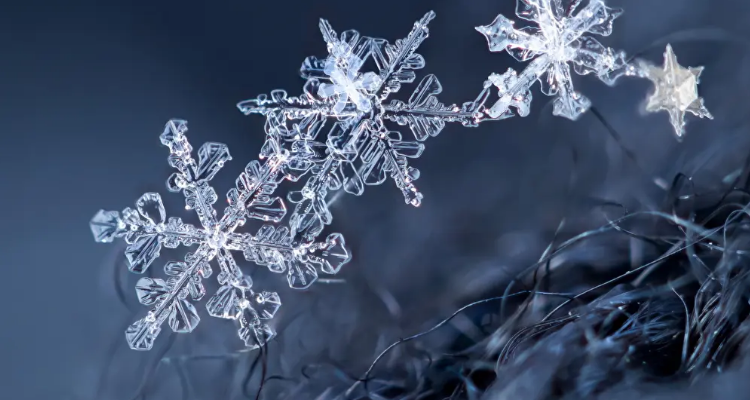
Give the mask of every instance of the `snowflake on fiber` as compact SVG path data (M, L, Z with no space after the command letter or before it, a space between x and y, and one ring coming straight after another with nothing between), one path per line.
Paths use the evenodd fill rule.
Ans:
M533 61L519 74L511 68L502 75L492 74L488 80L499 89L500 98L487 113L493 118L505 118L513 116L510 107L515 107L520 116L528 115L532 96L529 88L539 79L544 95L555 96L553 114L575 120L591 106L590 100L574 90L571 79L569 63L573 64L575 72L582 75L593 73L610 86L622 75L634 73L633 67L627 64L624 53L605 47L595 39L585 34L607 36L612 33L612 21L620 15L621 11L608 8L602 0L588 0L586 6L577 11L583 0L517 0L516 15L521 18L534 23L538 26L514 29L514 22L499 14L490 25L475 28L486 37L491 51L506 51L519 61ZM546 80L540 79L546 73Z
M288 176L287 152L275 153L263 163L251 161L227 195L229 204L219 220L213 207L218 197L209 182L231 157L226 146L219 143L206 143L199 149L197 162L191 156L192 148L185 135L187 128L185 121L171 120L160 137L162 144L170 148L169 165L177 170L168 179L167 186L170 191L184 193L186 209L194 209L201 223L200 228L184 223L178 218L166 218L165 208L158 193L147 193L137 200L135 210L127 208L121 213L101 210L91 221L91 228L97 242L109 242L122 236L128 244L125 253L131 272L142 273L158 258L162 247L199 246L186 256L184 262L168 262L163 269L170 279L140 278L136 290L140 303L154 307L147 315L130 326L126 331L127 343L134 350L150 350L166 319L174 332L184 333L193 331L199 322L199 317L191 301L199 301L206 293L201 281L212 274L210 262L216 258L220 271L217 278L221 287L206 305L209 315L216 317L236 320L240 323L239 335L248 347L257 348L272 338L276 333L263 321L273 318L281 303L276 292L253 292L251 279L240 270L231 251L242 251L246 260L279 273L286 271L289 285L294 288L307 288L317 277L317 266L324 273L334 274L350 259L342 235L333 233L322 243L295 241L288 228L264 224L255 235L234 232L250 218L273 222L280 222L287 212L282 198L271 196L279 183Z
M270 96L263 95L239 103L238 107L244 114L264 114L267 119L266 132L271 139L289 149L291 168L302 174L309 173L303 190L289 194L289 200L297 204L291 219L293 235L309 240L317 236L332 219L325 199L329 191L341 189L356 196L362 194L366 185L378 185L390 177L402 193L407 204L420 206L423 196L413 184L419 177L419 171L409 165L408 159L420 157L424 149L423 141L439 134L447 122L458 122L466 126L475 126L487 117L482 108L490 89L485 89L476 100L459 106L441 104L436 97L443 89L435 75L427 75L419 84L407 102L395 100L385 104L387 97L399 90L404 83L412 83L415 79L415 71L424 67L426 61L415 51L428 36L427 24L436 16L432 11L416 22L407 37L390 44L386 40L361 36L354 30L345 31L339 36L325 19L320 21L320 30L327 45L328 55L324 60L309 56L301 66L301 76L306 80L302 96L290 97L282 90L272 91ZM405 140L401 132L389 129L386 121L409 127L415 140ZM362 68L371 57L375 71L363 72Z

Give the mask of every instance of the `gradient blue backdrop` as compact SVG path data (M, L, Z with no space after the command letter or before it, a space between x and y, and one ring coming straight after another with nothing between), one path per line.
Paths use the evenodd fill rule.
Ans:
M133 396L149 354L125 350L122 327L146 311L134 306L133 277L122 274L131 311L116 300L112 267L121 246L94 244L87 221L100 208L119 210L133 204L143 191L161 191L171 215L184 217L179 196L166 193L167 151L157 140L165 122L172 117L188 119L193 147L209 140L227 143L235 159L222 170L216 182L219 193L224 193L247 162L255 158L263 137L262 118L241 116L234 103L278 87L296 95L302 88L297 72L305 56L325 54L325 46L317 30L318 18L326 17L338 31L357 28L362 34L394 40L406 35L414 22L430 9L437 11L429 39L420 50L428 62L425 73L436 73L446 89L441 97L446 104L474 99L487 75L516 65L507 54L490 53L482 36L472 27L490 23L497 13L513 14L513 0L250 1L141 1L22 1L0 4L0 310L0 397L7 399L125 399ZM562 215L581 215L571 226L590 226L580 199L588 194L644 206L653 205L660 192L589 113L576 123L552 117L546 98L536 96L532 117L512 119L472 129L450 126L440 136L427 142L426 154L413 164L423 171L419 183L426 200L418 210L405 205L392 185L368 189L362 198L345 197L334 205L335 229L344 233L356 256L341 276L347 285L321 285L306 293L283 291L285 303L282 317L317 309L318 319L289 325L274 355L273 367L290 373L307 358L322 352L357 368L371 360L380 332L387 342L397 337L396 328L412 331L504 278L503 269L537 256ZM749 148L746 128L749 56L744 45L720 40L672 42L682 65L705 65L701 91L716 121L690 121L687 139L680 145L672 137L666 115L641 116L639 106L650 86L644 81L626 81L609 89L592 77L575 77L576 86L589 96L634 151L647 172L669 180L676 172L688 172L707 185L737 167ZM603 43L633 53L647 49L643 57L659 63L664 47L648 47L668 33L699 28L720 28L742 40L750 38L750 6L743 0L613 0L611 5L624 6L627 12L615 22L615 33ZM214 325L203 320L200 344L177 338L184 352L211 347ZM237 381L208 364L192 371L225 388ZM276 285L284 279L260 270L255 281ZM196 398L214 398L208 382ZM178 392L166 390L153 398L180 398ZM574 167L578 173L569 194L567 187ZM162 371L166 387L176 378ZM104 367L106 378L98 389Z

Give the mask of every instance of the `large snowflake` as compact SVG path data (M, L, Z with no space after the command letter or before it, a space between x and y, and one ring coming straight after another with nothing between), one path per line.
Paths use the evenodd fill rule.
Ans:
M304 189L289 194L289 200L297 204L291 219L293 232L301 238L312 239L332 220L326 200L327 192L341 190L356 195L362 194L366 185L378 185L390 177L402 193L407 204L419 206L424 198L413 183L419 178L419 171L408 164L408 159L420 157L424 149L423 141L439 134L447 122L458 122L466 126L475 126L487 117L483 106L490 90L486 88L475 101L465 103L461 106L441 104L436 97L443 89L435 75L427 75L419 84L407 102L396 100L386 103L386 99L404 84L415 81L415 71L425 66L424 58L415 51L428 36L427 24L436 16L432 11L416 22L407 37L390 44L386 40L361 36L356 30L345 31L339 36L325 19L320 21L320 30L327 45L328 55L324 60L309 56L301 66L301 76L306 80L302 96L291 97L283 90L272 91L270 96L263 95L239 103L238 107L244 114L261 114L267 117L267 132L272 141L290 150L290 167L300 174L308 174ZM409 127L415 140L405 140L402 133L386 126L386 120ZM374 61L374 71L362 70L368 60ZM268 148L269 154L281 150Z
M577 74L585 75L593 73L610 86L622 75L635 73L634 68L626 62L624 53L606 47L588 34L607 36L612 33L612 21L620 15L621 11L608 8L602 0L588 0L584 7L580 7L583 0L517 0L516 15L537 25L518 29L514 29L514 22L499 14L490 25L475 28L487 38L490 51L506 51L518 61L533 60L520 74L511 69L501 75L493 73L489 79L499 90L500 99L487 111L491 118L506 118L512 116L511 107L515 107L520 116L528 115L532 96L529 88L539 79L544 94L555 97L552 114L575 120L591 106L590 100L574 90L571 78L570 63Z
M336 273L350 258L341 234L331 234L322 242L296 241L288 228L264 224L255 235L234 232L250 218L271 222L281 222L287 211L282 199L271 195L284 178L292 178L287 152L278 151L263 162L251 161L227 195L228 204L220 220L214 208L217 196L209 181L231 157L226 146L219 143L206 143L199 149L197 161L191 157L192 148L185 135L187 128L185 121L171 120L159 138L170 150L169 165L178 170L168 178L167 186L170 191L184 193L186 208L196 211L201 228L181 222L179 218L166 218L165 208L158 193L147 193L137 200L135 210L127 208L121 213L101 210L91 221L91 228L97 242L109 242L122 236L128 244L125 253L131 272L142 273L156 260L162 247L198 246L194 252L187 254L184 262L169 262L163 268L169 279L140 278L135 290L141 303L153 307L145 317L132 324L126 331L126 338L131 349L150 350L166 319L173 331L181 333L190 332L198 325L199 317L191 301L200 300L206 293L201 281L212 274L211 261L216 259L219 267L218 281L221 287L206 305L209 314L215 317L238 320L240 327L238 333L247 346L254 348L266 343L276 333L263 321L273 317L281 304L276 292L253 292L251 279L242 273L231 252L242 251L246 259L278 273L286 272L289 285L294 288L306 288L317 279L317 269L330 274ZM269 138L265 148L274 147Z

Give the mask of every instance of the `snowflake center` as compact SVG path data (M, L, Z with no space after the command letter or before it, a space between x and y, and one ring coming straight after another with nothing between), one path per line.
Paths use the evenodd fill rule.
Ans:
M569 53L569 47L565 37L564 38L563 32L557 29L553 29L552 31L547 33L549 42L548 49L547 53L549 58L556 62L566 62L570 60Z
M213 249L217 250L225 247L228 237L227 233L217 230L210 234L207 239L207 244Z
M238 305L240 308L244 310L250 306L250 302L245 298L241 298L243 299L239 300Z
M561 46L553 49L549 54L550 59L555 62L564 62L568 61L566 54L565 48Z

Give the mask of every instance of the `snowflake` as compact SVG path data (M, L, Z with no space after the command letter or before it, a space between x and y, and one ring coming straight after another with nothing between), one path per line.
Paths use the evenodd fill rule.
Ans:
M466 126L475 126L487 117L483 110L490 89L485 89L476 100L459 106L441 104L436 97L443 89L435 75L427 75L419 84L407 102L396 100L384 103L390 95L400 90L401 85L415 81L415 70L424 68L425 60L415 51L428 36L427 24L436 16L432 11L416 22L407 37L390 44L386 40L361 36L357 31L350 30L338 35L327 21L321 19L320 30L327 45L328 55L325 59L310 57L304 61L300 72L305 81L302 95L293 98L280 89L239 103L238 108L245 114L261 114L267 117L266 134L280 147L268 150L267 155L274 154L285 147L289 149L291 169L297 171L297 178L308 173L304 188L300 191L290 193L287 199L296 204L291 220L292 235L305 242L314 239L332 219L326 200L329 191L343 190L354 195L361 195L366 185L379 185L390 176L408 204L419 206L424 198L413 183L420 177L419 171L409 165L408 159L418 158L424 150L423 141L439 134L447 122L458 122ZM415 140L405 140L401 132L386 127L386 121L409 127ZM361 69L372 59L375 70L365 72Z
M646 111L650 112L667 111L670 116L670 121L679 139L685 134L685 113L689 112L701 118L714 119L703 103L703 99L699 97L697 87L700 82L699 78L704 67L693 67L683 68L679 64L671 46L667 45L664 55L664 67L656 67L644 61L640 62L639 70L642 76L652 81L655 88L646 105Z
M612 33L612 21L620 15L621 11L608 8L602 0L588 0L587 5L576 12L583 0L517 0L516 15L522 19L535 23L537 27L514 28L514 22L499 14L490 25L475 28L487 38L490 51L496 52L506 51L518 61L533 61L519 74L511 68L501 75L493 73L488 80L499 89L500 98L488 112L489 116L496 119L512 117L511 107L515 107L520 116L528 115L532 96L529 88L538 80L542 85L542 92L549 96L555 96L553 114L575 120L591 106L590 100L574 90L571 79L570 62L577 74L584 75L593 73L610 86L621 76L635 74L634 68L626 62L624 53L605 47L595 39L585 34L607 36ZM546 73L546 80L541 79Z
M115 211L99 211L90 222L96 242L109 242L122 236L128 244L125 253L131 272L142 273L158 258L162 247L198 246L194 252L187 254L184 262L169 262L163 267L168 279L141 278L135 287L140 303L154 307L147 315L127 328L126 337L129 346L136 350L150 350L166 319L174 332L185 333L194 330L200 319L191 301L199 301L206 293L201 281L212 274L210 262L216 258L220 270L217 279L221 287L206 305L210 316L238 320L240 327L238 334L248 347L255 348L264 344L276 334L264 321L273 318L281 303L276 292L253 292L251 279L240 270L231 251L242 251L246 259L277 273L286 272L289 285L294 288L306 288L317 279L317 266L324 273L335 274L350 258L342 236L336 233L330 235L321 243L295 241L287 228L265 224L253 235L234 232L250 218L273 222L281 222L287 211L282 199L272 195L280 181L289 178L285 152L278 152L264 162L251 161L227 195L229 204L219 220L213 207L218 197L209 182L231 157L226 146L219 143L206 143L199 149L197 163L191 156L192 148L185 135L187 128L186 121L171 120L159 138L170 150L169 165L177 170L166 180L169 191L184 193L186 209L196 210L201 228L183 222L178 218L166 218L165 208L158 193L146 193L136 201L136 210L126 208L121 214Z

